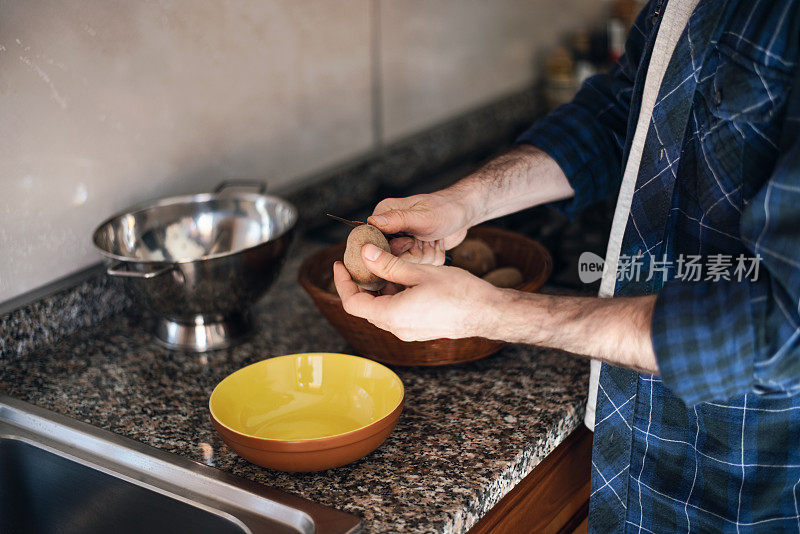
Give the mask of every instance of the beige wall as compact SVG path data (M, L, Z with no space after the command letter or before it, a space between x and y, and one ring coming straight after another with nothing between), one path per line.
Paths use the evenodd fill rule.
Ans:
M533 81L539 54L555 45L567 30L585 27L588 21L599 20L606 6L605 2L597 0L401 0L381 2L380 9L382 108L385 140L391 141L505 94L522 89Z
M381 142L389 142L522 87L534 80L534 58L564 31L596 19L604 4L596 0L245 0L234 2L186 0L121 1L99 0L0 0L0 302L99 261L89 242L90 231L103 218L138 201L171 194L206 190L225 177L266 177L278 191L315 172L371 151Z

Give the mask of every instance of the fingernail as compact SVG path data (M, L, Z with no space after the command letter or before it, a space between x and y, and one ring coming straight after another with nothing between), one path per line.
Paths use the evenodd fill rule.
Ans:
M373 216L372 218L375 223L380 226L386 225L388 223L388 219L386 217L381 215L376 215L378 216Z
M377 260L381 252L379 248L372 244L368 243L362 248L362 252L366 259L373 261Z

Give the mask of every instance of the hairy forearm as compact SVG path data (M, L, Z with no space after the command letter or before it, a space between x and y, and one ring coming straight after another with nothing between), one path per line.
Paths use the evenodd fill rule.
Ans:
M461 180L443 192L467 200L466 204L471 208L470 218L473 225L534 206L571 197L575 194L559 165L546 153L530 145L520 145L491 160L475 172Z
M651 339L651 321L656 295L608 299L532 294L503 289L491 310L485 336L511 342L531 344L555 348L601 360L608 363L654 374L659 374Z

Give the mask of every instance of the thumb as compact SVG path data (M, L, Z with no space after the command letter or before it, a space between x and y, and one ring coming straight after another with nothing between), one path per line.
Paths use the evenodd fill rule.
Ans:
M420 265L405 261L387 252L372 244L367 243L362 248L362 257L365 265L370 272L388 281L408 286L413 286L419 284L424 277L425 267Z
M379 229L386 234L394 234L404 232L415 233L416 227L412 220L411 214L408 210L398 209L394 209L369 217L367 221Z

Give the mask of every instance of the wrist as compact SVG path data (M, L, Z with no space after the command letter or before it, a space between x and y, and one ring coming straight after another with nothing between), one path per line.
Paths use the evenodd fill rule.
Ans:
M479 182L472 179L472 174L450 186L433 194L441 197L449 205L455 206L459 213L463 228L467 229L483 221L482 217L485 203L482 199Z
M472 315L475 320L474 331L475 336L502 341L511 341L510 336L511 325L509 319L516 296L519 292L514 290L498 288L487 283L488 287L482 292L482 298L476 300L477 305Z
M501 216L534 206L574 196L574 192L568 180L556 161L539 148L524 144L516 146L507 152L491 160L469 176L448 188L457 193L466 205L470 226Z
M501 289L495 288L496 293L493 298L492 311L490 315L493 320L487 326L490 333L484 337L501 340L510 343L520 343L538 345L546 345L548 340L549 316L552 310L553 303L550 296L536 293L530 293L512 289Z

